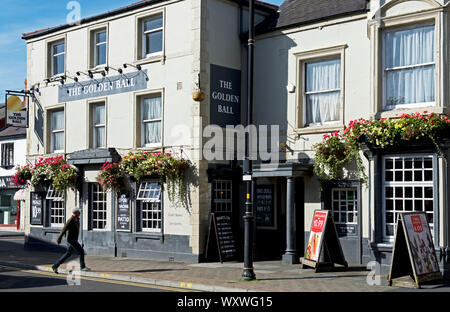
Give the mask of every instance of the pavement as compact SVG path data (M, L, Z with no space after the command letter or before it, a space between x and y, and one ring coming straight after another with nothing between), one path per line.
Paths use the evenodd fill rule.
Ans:
M88 272L81 272L81 276L120 281L131 282L177 288L181 290L193 290L211 292L340 292L380 292L401 291L405 289L387 286L386 276L380 276L381 285L370 286L367 282L367 277L369 273L363 265L351 265L347 270L343 271L316 273L310 269L302 269L300 264L291 265L283 264L279 261L254 262L254 270L257 280L248 282L240 279L242 273L243 263L239 262L209 263L190 263L131 259L92 255L86 255L86 264L92 270ZM23 238L19 237L0 237L0 265L17 268L37 270L52 273L51 266L61 255L61 253L25 250L23 246ZM428 290L450 291L450 287L441 285L427 287ZM59 268L60 274L67 274L65 263ZM76 256L72 256L69 260L78 260Z

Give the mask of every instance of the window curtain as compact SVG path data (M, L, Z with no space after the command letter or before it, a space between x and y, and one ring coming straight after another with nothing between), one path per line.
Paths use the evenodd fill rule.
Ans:
M143 101L143 118L144 126L143 124L144 130L143 128L144 134L144 140L145 144L157 143L161 143L161 120L152 121L150 120L161 119L162 112L162 108L161 97L156 97L152 98L145 98Z
M435 101L435 64L423 65L434 62L434 25L411 29L387 32L385 36L385 48L386 92L386 104L389 106L403 104L408 104L430 102ZM407 68L401 68L401 67L410 66Z
M64 111L56 111L58 112L53 112L51 116L51 125L52 125L51 129L52 131L57 130L63 130L64 128ZM64 131L59 132L53 133L53 151L58 150L63 150L64 148Z
M306 118L307 125L308 124L339 120L340 116L339 110L341 90L335 90L341 88L341 64L340 59L333 59L331 60L319 61L306 63Z

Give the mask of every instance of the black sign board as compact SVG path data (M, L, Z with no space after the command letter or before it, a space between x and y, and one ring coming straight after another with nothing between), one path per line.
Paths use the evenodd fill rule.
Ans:
M309 267L314 268L316 272L333 270L336 263L347 268L348 264L345 259L344 255L337 232L335 224L328 210L315 210L308 243L305 253L305 257L301 258L302 268Z
M211 216L205 256L208 260L208 252L211 259L214 251L218 252L219 259L221 263L227 260L233 260L236 256L237 251L233 233L232 228L231 220L231 216L226 214L212 213L211 212ZM217 250L213 245L217 245Z
M393 252L388 280L390 286L406 287L411 288L419 288L424 284L438 284L442 282L442 277L431 233L425 212L412 212L410 213L401 213L397 223Z
M121 193L123 194L118 194L117 218L117 230L120 231L130 231L131 227L130 204L130 198L129 194L125 194Z
M274 195L274 185L256 185L256 194L255 198L256 204L256 225L259 227L275 227L275 218Z
M31 212L30 210L31 225L43 225L43 193L39 193L33 192L31 194L31 206L30 204Z
M211 64L210 71L210 124L218 125L225 128L227 125L231 125L235 126L241 123L241 118L240 114L241 106L241 71L229 68Z

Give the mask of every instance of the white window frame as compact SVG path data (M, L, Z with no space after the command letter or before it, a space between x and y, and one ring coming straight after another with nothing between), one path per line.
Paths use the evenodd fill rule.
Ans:
M106 137L106 133L107 129L106 124L106 102L100 102L96 103L93 103L92 106L92 140L93 148L105 148L107 144L106 143L107 138ZM104 115L105 113L104 119L105 123L96 124L95 121L96 120L95 115L96 110L94 109L98 106L104 106ZM103 127L105 132L103 145L97 145L96 130Z
M329 127L338 125L342 117L337 120L332 120L323 122L315 123L307 123L307 96L310 95L326 93L339 91L339 107L336 109L339 111L339 115L341 115L342 95L343 90L342 71L343 71L342 64L342 59L341 55L331 55L325 57L307 60L304 61L302 65L302 70L303 82L302 86L303 106L303 123L304 127L320 127L324 126ZM340 83L341 87L337 89L314 91L306 92L306 83L307 79L306 70L307 64L310 63L331 60L335 60L339 59L341 67L340 71Z
M437 182L437 164L435 158L432 154L399 154L395 155L386 155L382 157L382 231L383 241L390 243L394 242L397 221L395 204L396 196L394 192L393 197L393 223L388 223L393 225L393 235L386 235L386 227L388 224L386 221L386 216L387 212L386 207L386 187L393 187L395 192L395 187L403 187L403 197L399 197L399 199L403 200L403 210L397 212L416 212L414 200L422 200L422 210L418 211L419 212L433 213L433 223L429 225L434 240L436 240L436 235L435 235L438 225L438 214L436 210L437 201L436 194L438 191ZM404 181L399 182L395 181L386 181L386 171L393 171L393 178L395 175L395 159L402 159L402 176L404 180L405 171L412 171L414 174L414 158L422 158L422 163L424 163L424 159L431 159L432 163L432 167L431 169L433 176L432 180L428 181L425 181L425 171L424 166L418 171L422 171L422 181ZM433 208L432 212L427 212L425 209L425 200L430 200L430 198L426 198L424 192L425 187L433 187ZM413 159L413 166L411 170L405 170L404 160L409 158ZM422 197L419 199L414 196L414 187L422 187ZM413 206L411 211L405 209L405 197L412 201ZM412 197L406 197L404 187L413 187L413 192ZM386 159L393 159L393 169L386 169Z
M107 29L101 29L93 31L92 36L93 34L93 46L94 52L93 50L94 62L94 68L105 66L108 62L108 33ZM100 64L98 63L99 57L97 47L101 45L105 45L106 46L105 53L105 63ZM97 34L105 32L105 41L99 42L97 42Z
M100 231L102 230L106 230L108 225L108 207L107 192L103 189L101 185L97 183L90 183L89 186L91 188L90 191L91 225L92 230L96 230ZM94 193L102 194L104 200L98 200L98 196L94 202ZM105 218L94 218L95 213L100 214L98 213L104 214ZM98 226L102 222L103 228ZM96 225L97 221L97 227Z
M66 219L65 221L66 216L66 212L65 201L63 201L49 200L50 212L50 223L51 227L62 227L65 225ZM62 212L62 215L58 214L58 215L53 214L57 211ZM58 220L62 222L53 222L54 219L60 219ZM53 206L56 205L57 207Z
M50 60L51 64L50 67L51 71L51 75L49 76L55 76L60 75L65 73L66 55L66 50L65 39L57 41L56 41L50 44L50 56L51 54ZM55 73L54 62L54 58L61 55L64 55L64 71L61 73ZM64 47L64 52L54 54L53 50L54 46L59 45L62 44Z
M140 227L142 232L161 233L163 224L162 197L162 187L161 182L155 181L143 181L140 185L136 200L139 201L140 209ZM155 185L153 184L159 185L158 190L154 193L158 196L148 197L142 196L142 193L148 191L155 190L155 188L146 188L149 186ZM145 221L149 224L158 223L159 221L160 227L144 227ZM148 217L155 213L159 218ZM147 213L147 218L143 218L145 213Z
M141 20L141 32L142 54L142 58L144 59L157 56L161 56L163 54L164 46L164 15L163 13L159 13L151 16L143 17ZM151 53L147 53L146 48L147 36L145 35L152 33L158 32L161 31L162 33L162 42L161 51ZM145 31L145 22L150 19L154 19L156 17L160 17L162 21L162 27L157 28L150 30Z
M436 72L438 68L436 60L438 56L436 51L440 48L436 43L437 32L436 28L436 24L433 20L433 22L417 23L413 25L403 26L393 26L388 28L382 29L381 35L382 45L382 95L382 110L388 111L405 108L409 108L426 107L436 106L438 93L438 82L436 78ZM390 68L386 68L386 51L387 47L386 40L386 34L392 32L413 29L427 26L435 26L434 33L435 46L434 55L434 62L431 62L422 64L405 66ZM409 103L394 105L387 105L387 73L390 71L395 71L405 69L415 68L420 67L434 65L435 73L434 77L435 79L435 102Z
M232 195L232 180L214 180L213 183L212 191L214 192L213 197L214 212L217 212L232 213L233 196ZM229 192L230 194L229 198L216 198L219 196L217 196L219 192ZM222 208L225 206L225 209ZM220 209L217 208L220 207Z
M63 153L65 148L65 133L64 135L65 129L65 110L63 109L56 109L49 112L50 114L50 152L53 153ZM53 129L53 121L52 114L55 113L63 111L63 121L64 127L61 129ZM61 150L55 150L54 147L55 142L54 135L57 133L63 133L63 149Z
M163 135L163 123L162 121L164 112L163 107L163 102L162 95L160 92L159 94L147 95L143 95L140 100L140 110L141 114L140 119L141 128L140 126L141 136L141 146L144 147L158 147L162 145ZM161 114L160 118L151 119L145 120L143 118L144 104L144 100L148 98L154 98L158 96L161 100ZM160 142L150 143L146 143L145 140L145 124L148 123L152 123L155 122L160 122L161 126L161 135Z
M47 191L46 198L47 200L60 201L64 201L65 197L64 192L63 190L56 190L54 186L52 185L50 185Z
M355 187L348 187L344 188L331 188L331 200L333 217L335 224L340 225L358 225L359 209L358 208L358 189ZM353 221L348 223L348 216L349 212L353 214ZM348 199L348 192L354 192L354 198L351 200ZM341 221L341 216L342 212L346 214L346 221ZM336 201L334 197L334 192L338 192L339 197ZM346 198L344 199L341 198L341 192L346 192ZM334 217L334 213L339 213L339 221ZM349 204L353 204L353 210L349 211ZM342 208L342 204L344 204L346 208L345 210L341 209ZM337 201L338 203L338 207L334 206Z

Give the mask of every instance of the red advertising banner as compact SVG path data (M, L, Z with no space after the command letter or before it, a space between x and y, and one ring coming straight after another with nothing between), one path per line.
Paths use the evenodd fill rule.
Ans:
M321 247L322 243L322 238L325 227L326 222L328 215L328 211L316 211L313 218L310 235L306 251L305 258L312 260L317 262L318 260Z

